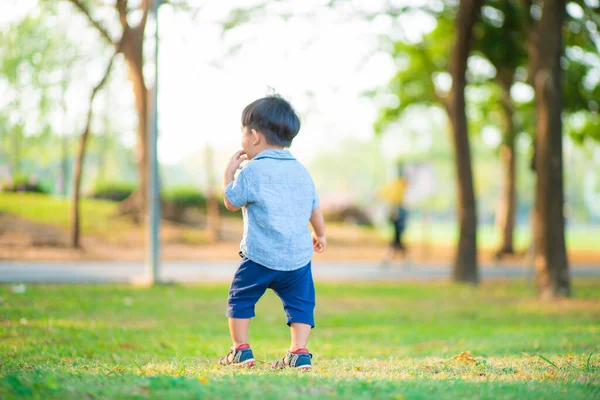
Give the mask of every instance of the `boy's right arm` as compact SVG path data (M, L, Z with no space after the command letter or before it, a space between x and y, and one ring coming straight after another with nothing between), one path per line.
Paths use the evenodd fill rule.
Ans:
M235 173L239 167L241 163L247 159L246 153L242 150L235 153L230 160L226 168L224 173L223 184L223 191L225 192L229 184L234 181ZM230 211L238 211L240 208L231 203L225 193L223 197L226 208Z
M325 235L325 225L323 215L320 207L316 207L312 212L310 220L313 230L312 236L313 238L313 247L316 252L320 253L324 251L327 245L327 241Z
M224 203L226 208L230 211L234 212L239 210L240 208L237 207L232 204L228 199L226 195L224 195L223 198ZM230 173L229 174L227 170L224 175L223 185L224 189L222 190L225 190L229 184L231 182L234 180Z

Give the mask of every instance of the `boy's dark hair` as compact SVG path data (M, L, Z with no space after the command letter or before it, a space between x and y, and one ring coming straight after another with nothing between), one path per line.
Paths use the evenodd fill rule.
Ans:
M256 100L245 107L243 111L241 120L242 126L262 132L269 144L287 147L291 145L293 139L298 133L300 129L300 121L298 115L290 104L280 96L273 95Z

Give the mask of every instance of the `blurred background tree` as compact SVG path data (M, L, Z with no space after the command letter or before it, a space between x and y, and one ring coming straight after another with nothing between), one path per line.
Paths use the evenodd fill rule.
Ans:
M131 4L126 0L116 0L113 5L102 3L79 0L68 0L89 19L91 25L97 30L99 35L108 45L124 55L128 67L130 82L133 88L137 116L136 145L136 162L138 171L137 186L135 190L122 205L123 212L131 213L138 221L145 212L147 207L148 170L147 165L148 160L147 147L148 123L149 118L148 109L148 90L143 72L144 62L144 43L146 36L145 30L148 17L151 7L151 0L145 0ZM118 18L120 29L112 29L113 33L98 19L97 14L108 14L108 7L113 18ZM113 23L106 24L112 27L117 24Z

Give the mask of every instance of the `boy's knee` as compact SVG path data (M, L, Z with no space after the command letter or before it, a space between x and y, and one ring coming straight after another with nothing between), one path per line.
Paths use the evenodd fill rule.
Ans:
M315 327L314 317L313 313L301 312L297 312L293 314L288 313L287 324L289 327L293 323L300 323L304 324L309 325L313 328Z
M315 302L309 300L307 301L299 302L291 304L289 303L284 303L284 307L287 317L287 324L289 327L291 323L303 323L309 325L314 328L314 314Z
M230 292L227 303L227 310L226 315L231 318L253 318L255 315L255 306L259 298L260 297L253 296L251 297L237 294L233 291Z
M255 308L253 304L252 306L246 305L241 305L229 302L226 314L227 317L232 318L244 319L251 318L255 317Z

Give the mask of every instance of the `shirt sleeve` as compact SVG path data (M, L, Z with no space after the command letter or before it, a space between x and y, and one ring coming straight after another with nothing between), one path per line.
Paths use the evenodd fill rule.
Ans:
M312 208L314 210L320 206L320 199L315 187L313 184L314 195L313 199Z
M247 173L245 168L240 171L237 176L226 188L224 194L228 201L233 205L239 208L243 207L248 204L249 200L248 192L249 188Z

